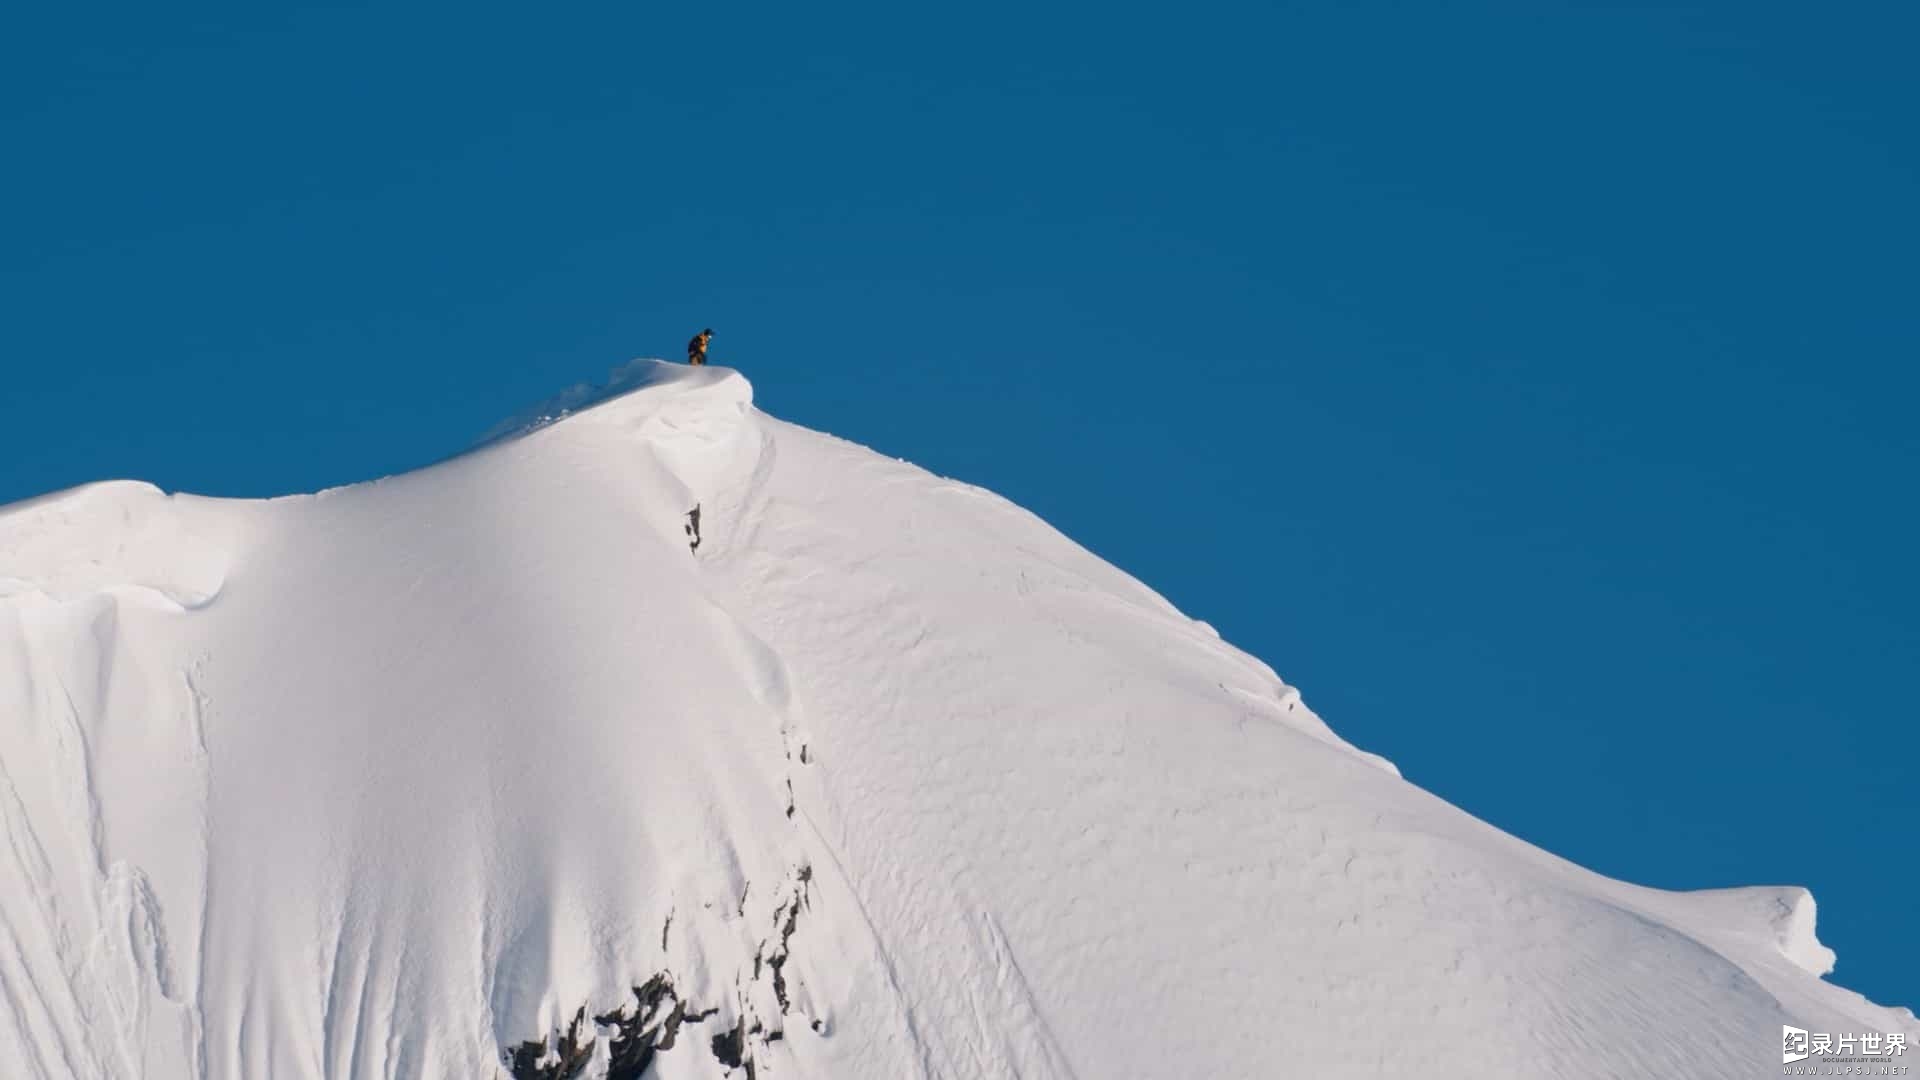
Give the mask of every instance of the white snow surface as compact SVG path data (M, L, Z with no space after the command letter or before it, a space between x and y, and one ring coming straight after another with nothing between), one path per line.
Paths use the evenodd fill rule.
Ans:
M1674 893L1609 880L1524 843L1430 795L1337 737L1273 671L1036 518L993 494L759 413L738 372L641 361L449 462L379 482L264 502L170 496L142 483L99 483L0 510L0 1073L41 1078L496 1077L512 1046L633 1005L632 987L663 973L695 1012L647 1076L746 1076L711 1050L712 1036L747 1026L743 1057L760 1077L844 1078L1773 1075L1781 1027L1920 1034L1914 1016L1831 985L1809 894L1792 886ZM1473 704L1437 693L1423 722L1472 724ZM582 1075L603 1076L612 1052L604 1031ZM690 550L687 511L699 506L700 545Z

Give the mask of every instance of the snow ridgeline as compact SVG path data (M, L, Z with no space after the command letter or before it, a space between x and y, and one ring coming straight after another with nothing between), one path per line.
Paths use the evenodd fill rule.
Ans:
M1771 1072L1780 1026L1919 1033L1909 1011L1881 1009L1816 977L1832 968L1803 889L1663 893L1601 878L1509 837L1423 792L1336 737L1269 669L1004 499L760 414L738 373L640 361L448 463L368 484L264 503L166 496L145 485L104 483L0 510L0 1057L32 1077L736 1076L1035 1077L1382 1075L1608 1076L1659 1068L1727 1078Z

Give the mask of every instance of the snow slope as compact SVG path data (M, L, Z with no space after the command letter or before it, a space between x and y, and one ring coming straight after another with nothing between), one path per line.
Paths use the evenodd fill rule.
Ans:
M1599 877L1476 821L1338 739L1272 671L1027 513L991 494L759 413L740 374L645 361L447 463L379 482L263 503L169 496L140 483L99 484L0 509L0 1058L6 1076L175 1078L592 1076L947 1077L1614 1076L1680 1068L1693 1077L1772 1076L1780 1026L1920 1034L1914 1019L1822 981L1833 956L1814 939L1812 898L1796 887L1669 894ZM1434 715L1471 714L1471 703L1435 698Z

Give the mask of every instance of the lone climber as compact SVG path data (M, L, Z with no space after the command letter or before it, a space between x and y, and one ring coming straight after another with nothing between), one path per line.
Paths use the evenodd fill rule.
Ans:
M687 347L688 353L688 364L696 366L705 365L707 358L707 346L713 335L712 328L706 328L690 340Z

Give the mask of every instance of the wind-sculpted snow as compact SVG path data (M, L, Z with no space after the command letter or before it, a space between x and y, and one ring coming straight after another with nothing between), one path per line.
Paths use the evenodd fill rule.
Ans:
M0 599L34 592L56 601L96 593L131 594L178 608L196 608L211 602L222 586L225 520L203 500L168 496L149 485L127 481L90 485L0 509Z
M168 620L211 602L221 588L221 573L215 525L192 500L171 500L145 485L103 484L0 510L0 833L0 1059L32 1076L171 1076L195 1064L199 1050L188 1000L195 991L206 871L204 804L208 774L193 663L158 641Z
M1909 1012L1879 1008L1820 979L1833 960L1814 936L1812 898L1791 887L1668 894L1601 878L1509 837L1402 781L1383 760L1346 745L1267 667L1004 499L760 414L738 373L641 361L432 469L322 494L260 503L169 497L143 485L101 484L0 511L0 1073L38 1077L932 1077L1611 1076L1657 1071L1715 1078L1771 1074L1781 1026L1919 1033ZM1436 698L1434 721L1471 722L1471 703Z

